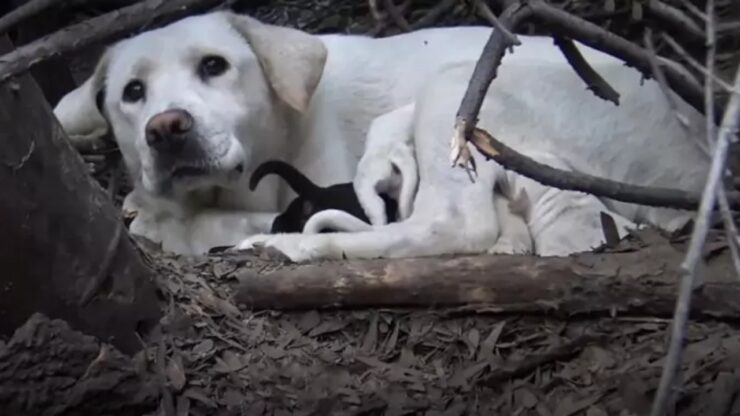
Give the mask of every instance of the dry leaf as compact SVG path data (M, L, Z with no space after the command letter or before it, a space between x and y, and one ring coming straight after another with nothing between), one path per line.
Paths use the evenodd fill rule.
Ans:
M184 367L183 365L181 356L179 354L175 354L169 361L166 371L167 372L167 376L173 388L177 391L181 391L184 387L187 381Z

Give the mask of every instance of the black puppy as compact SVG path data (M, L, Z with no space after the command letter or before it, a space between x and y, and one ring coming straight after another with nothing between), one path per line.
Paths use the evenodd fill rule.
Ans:
M269 174L276 174L285 180L298 196L290 203L285 211L276 217L272 225L271 233L288 233L293 232L300 233L311 216L321 211L329 209L337 209L348 213L364 222L370 223L355 193L352 183L342 183L323 188L316 185L293 166L283 161L272 160L262 163L253 173L250 179L250 190L254 191L263 177ZM385 194L379 194L385 203L387 216L389 223L395 221L397 217L397 202ZM335 231L325 229L320 232L328 232Z

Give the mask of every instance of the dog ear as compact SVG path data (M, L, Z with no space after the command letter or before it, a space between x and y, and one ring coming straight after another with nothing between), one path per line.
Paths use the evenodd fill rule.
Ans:
M105 74L108 68L109 56L107 50L99 61L92 75L81 85L64 96L55 107L53 112L71 141L96 138L103 136L108 132L108 124L102 113L102 104L104 100L104 94Z
M305 112L322 75L328 52L323 42L315 36L296 29L267 24L245 15L240 15L233 13L227 13L227 18L232 26L245 38L257 56L264 72L272 87L280 99L299 112Z

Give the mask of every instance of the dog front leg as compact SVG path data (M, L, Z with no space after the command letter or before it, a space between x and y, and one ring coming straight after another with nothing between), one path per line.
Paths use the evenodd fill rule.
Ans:
M138 235L160 244L163 250L182 255L199 255L204 254L214 247L231 246L253 235L269 232L272 222L277 214L214 210L207 210L196 214L182 217L159 215L151 215L147 211L139 212L130 226L129 232L133 235Z

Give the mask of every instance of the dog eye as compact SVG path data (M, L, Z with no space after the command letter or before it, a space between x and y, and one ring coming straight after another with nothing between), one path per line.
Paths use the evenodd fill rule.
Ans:
M229 63L223 57L215 55L210 55L203 58L199 64L198 73L201 78L205 80L205 79L218 76L224 73L229 67Z
M145 87L143 83L139 80L131 80L124 88L122 98L124 102L128 102L131 103L139 101L143 99L145 95Z

